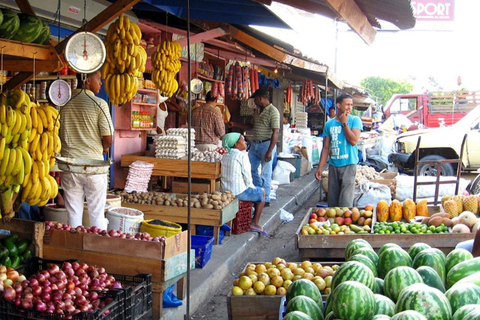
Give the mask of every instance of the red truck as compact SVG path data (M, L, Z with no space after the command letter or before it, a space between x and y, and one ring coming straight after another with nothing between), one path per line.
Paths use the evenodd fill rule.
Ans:
M474 91L458 90L460 91L440 92L431 92L420 94L394 94L387 103L383 110L386 120L393 114L404 114L408 119L414 123L416 122L430 128L443 126L444 125L448 126L455 123L466 115L467 113L480 104L480 91Z

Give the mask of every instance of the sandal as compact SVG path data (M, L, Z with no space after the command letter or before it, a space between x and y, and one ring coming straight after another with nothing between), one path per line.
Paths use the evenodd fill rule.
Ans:
M260 229L253 227L251 229L250 227L250 232L256 232L263 235L267 237L269 236L268 232L264 229Z

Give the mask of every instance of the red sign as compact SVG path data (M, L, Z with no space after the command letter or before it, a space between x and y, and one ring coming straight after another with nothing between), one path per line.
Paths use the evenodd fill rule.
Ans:
M454 21L454 0L417 0L411 2L414 14L417 20L430 21Z

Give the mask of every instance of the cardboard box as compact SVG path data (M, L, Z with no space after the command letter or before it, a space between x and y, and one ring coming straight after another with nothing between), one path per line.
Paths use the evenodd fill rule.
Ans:
M192 179L191 188L192 193L196 193L200 194L207 193L212 193L209 181L198 179ZM178 179L172 182L172 193L188 193L188 179ZM220 182L218 179L215 183L215 189L216 191L220 190Z

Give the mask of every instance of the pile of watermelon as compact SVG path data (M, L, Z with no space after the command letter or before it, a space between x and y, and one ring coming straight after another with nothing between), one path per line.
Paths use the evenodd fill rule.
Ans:
M355 239L347 245L345 253L347 261L340 266L332 280L332 292L327 297L324 310L322 302L312 288L308 287L301 282L294 282L287 292L287 312L284 319L291 320L328 320L332 319L379 320L383 319L402 320L418 319L439 320L480 320L480 257L474 258L471 253L463 249L456 249L446 255L441 251L423 243L412 245L407 252L396 244L388 243L375 252L369 243L362 239ZM318 310L323 311L318 316Z
M0 38L16 40L29 43L48 44L50 39L50 29L47 23L35 15L20 14L8 9L4 9L0 11Z

